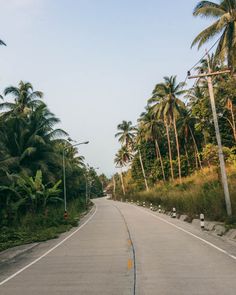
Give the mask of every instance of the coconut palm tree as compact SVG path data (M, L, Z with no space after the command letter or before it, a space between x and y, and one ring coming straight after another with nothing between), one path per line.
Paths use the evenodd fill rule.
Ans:
M55 172L53 167L61 167L61 156L56 151L55 146L60 138L68 134L60 129L53 129L54 125L59 121L47 108L45 104L41 104L31 113L26 117L18 116L14 117L12 116L5 120L0 120L0 165L2 170L31 175L40 169L47 176L49 180L53 181L55 177Z
M156 119L162 121L164 125L166 132L168 147L168 153L169 157L170 167L171 177L173 181L174 177L173 167L172 158L172 154L170 137L169 130L169 118L165 116L163 116L163 111L162 113L163 105L162 98L155 96L157 97L153 97L147 101L150 108L150 110Z
M138 156L140 164L142 171L144 182L147 192L149 189L146 173L144 167L143 160L140 148L143 141L144 141L145 137L145 131L141 128L139 128L137 134L136 139L135 137L134 149L138 154Z
M227 57L228 66L232 68L232 72L235 73L236 61L236 0L222 0L217 3L210 1L200 1L194 9L193 14L194 16L198 16L205 17L210 19L214 19L214 23L205 29L196 37L192 43L192 47L197 44L199 49L208 41L214 38L218 35L221 34L215 54L216 57L224 61Z
M123 173L122 168L126 165L132 160L133 156L130 151L130 149L125 146L123 146L117 153L115 156L115 157L114 161L118 168L119 166L120 170L121 168L120 177L123 193L124 196L126 194L123 177Z
M42 103L43 93L40 91L34 91L31 83L27 82L20 81L19 86L20 87L11 86L7 87L4 91L5 96L9 95L13 97L14 101L15 102L5 102L0 104L0 109L2 110L6 109L8 111L4 114L7 115L12 114L16 115L19 114L26 115L31 111L33 110Z
M119 142L127 147L131 147L133 143L135 136L136 132L136 128L133 126L131 121L122 121L122 123L117 126L117 128L119 132L115 134L115 137L118 137Z
M154 142L155 144L156 155L157 161L160 161L163 179L164 181L166 180L163 163L161 152L160 153L159 141L161 137L160 129L164 126L163 125L160 120L156 119L151 109L147 107L147 112L144 112L141 116L139 120L139 128L143 129L143 132L145 140L150 140Z
M170 144L169 133L169 126L173 124L175 136L178 162L179 178L181 181L181 171L180 150L178 137L178 133L176 125L176 118L181 114L181 110L185 108L185 104L179 99L180 96L186 93L186 90L182 90L185 85L183 82L177 83L175 75L170 77L164 77L164 82L156 85L153 91L153 97L149 101L149 103L153 103L156 99L159 103L157 106L157 111L159 118L162 118L166 127L166 131L167 135L169 150L170 162L172 166L172 160ZM173 177L173 167L171 167L172 179Z

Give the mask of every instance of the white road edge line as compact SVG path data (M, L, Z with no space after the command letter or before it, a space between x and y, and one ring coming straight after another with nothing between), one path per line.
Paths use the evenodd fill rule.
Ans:
M74 235L86 225L95 215L97 211L97 207L95 203L95 212L89 218L86 222L85 222L77 229L64 239L53 247L46 252L42 255L18 271L7 278L0 282L0 286L1 286L21 273L39 261L53 251Z
M153 216L154 217L158 219L167 224L171 225L171 226L176 228L181 231L197 239L210 246L214 248L222 253L223 253L233 259L236 260L236 256L233 255L219 247L218 247L212 243L184 229L162 218L152 213L138 207L135 207L141 211Z

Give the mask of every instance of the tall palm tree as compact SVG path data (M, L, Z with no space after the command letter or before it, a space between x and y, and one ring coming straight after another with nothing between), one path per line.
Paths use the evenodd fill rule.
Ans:
M215 54L215 56L223 60L227 57L228 66L232 68L232 72L234 73L236 68L236 0L222 0L217 3L210 1L200 1L194 9L193 14L195 16L199 16L204 17L215 20L212 24L201 32L194 40L192 44L192 47L197 44L199 49L203 45L208 41L215 37L219 34L221 34Z
M164 82L156 85L154 90L152 99L148 101L150 102L155 101L155 99L159 100L160 102L158 106L158 111L159 117L162 117L166 127L168 142L170 159L170 163L172 162L172 158L171 153L169 135L169 130L168 125L173 124L175 136L178 162L179 178L181 181L181 171L180 150L178 137L178 133L176 125L176 119L181 113L181 109L185 109L185 104L178 98L186 92L186 90L183 90L185 83L181 82L177 83L175 75L170 77L164 77ZM172 179L173 177L173 166L171 170L172 172Z
M7 110L6 114L16 114L14 115L21 114L26 115L31 111L33 110L42 103L43 93L40 91L34 91L31 83L27 82L20 81L19 86L19 87L12 86L8 87L4 90L4 95L6 96L8 95L13 96L14 102L5 102L0 104L0 108L1 110L5 109Z
M119 132L115 134L115 137L118 137L119 142L127 147L131 147L133 143L135 136L136 132L136 128L133 126L131 121L122 121L122 123L117 126L117 128Z
M160 97L156 96L148 100L149 107L151 104L150 110L156 119L162 121L165 127L167 139L168 147L168 153L169 157L170 167L171 177L173 181L174 178L173 166L172 159L172 153L170 140L169 127L169 122L168 117L164 117L162 112L163 104Z
M202 165L200 155L199 150L195 136L194 132L196 131L195 125L196 123L196 118L192 117L190 111L185 111L183 116L180 121L182 131L185 142L187 144L189 140L189 135L192 140L194 151L196 163L196 167L200 166L201 170L202 169ZM186 149L186 153L187 155L187 151Z
M152 112L151 108L147 108L147 112L143 113L140 118L139 120L140 124L139 128L142 128L144 132L144 136L147 141L152 140L155 144L156 155L157 161L160 161L163 179L165 182L166 178L165 175L163 162L161 153L158 140L159 141L161 137L160 130L161 129L163 125L160 120L157 119Z
M123 173L122 168L126 165L132 160L133 156L130 152L130 150L125 146L124 146L116 153L114 161L115 163L121 170L120 176L121 182L123 193L124 196L126 193L124 183L123 177Z
M143 176L146 189L148 192L149 188L146 173L144 168L142 156L140 148L141 143L142 143L144 138L145 138L144 134L144 130L143 130L140 128L139 127L135 142L134 146L134 150L137 151L139 159L140 164L142 171Z

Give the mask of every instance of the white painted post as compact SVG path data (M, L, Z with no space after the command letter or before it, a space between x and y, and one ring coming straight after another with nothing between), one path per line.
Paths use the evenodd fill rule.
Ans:
M204 229L205 228L204 215L205 214L200 214L200 221L201 229Z
M137 200L137 204L139 207L139 200Z
M176 218L176 208L174 206L172 213L172 218Z
M143 207L145 207L145 202L143 202Z
M158 212L161 213L161 205L159 205L158 208Z
M150 203L150 210L153 210L152 203Z

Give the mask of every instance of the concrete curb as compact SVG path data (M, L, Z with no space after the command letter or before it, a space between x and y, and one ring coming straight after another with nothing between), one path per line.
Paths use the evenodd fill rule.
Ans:
M0 252L0 263L3 263L13 259L20 255L21 255L31 250L39 244L40 243L33 243L29 244L26 244L18 246L13 247L9 249L3 250L5 251Z
M211 221L205 221L205 228L202 230L210 232L208 233L215 236L223 237L227 240L228 240L232 241L236 243L236 229L232 229L228 231L224 223ZM190 224L191 224L196 228L197 228L201 229L200 224L200 219L196 219L195 217ZM186 215L180 215L179 218L179 220L186 222L188 222L189 217ZM171 212L167 212L164 214L169 215L170 215Z
M199 219L195 218L190 222L189 223L190 220L189 216L184 214L183 215L177 214L177 219L178 219L183 222L186 222L191 224L196 228L200 228L198 229L206 231L210 234L214 236L223 237L227 240L228 240L232 241L236 243L236 229L232 229L228 231L224 224L225 223L210 221L205 221L205 228L203 229L201 229L200 217ZM162 209L161 213L171 217L172 216L172 212L163 210Z

